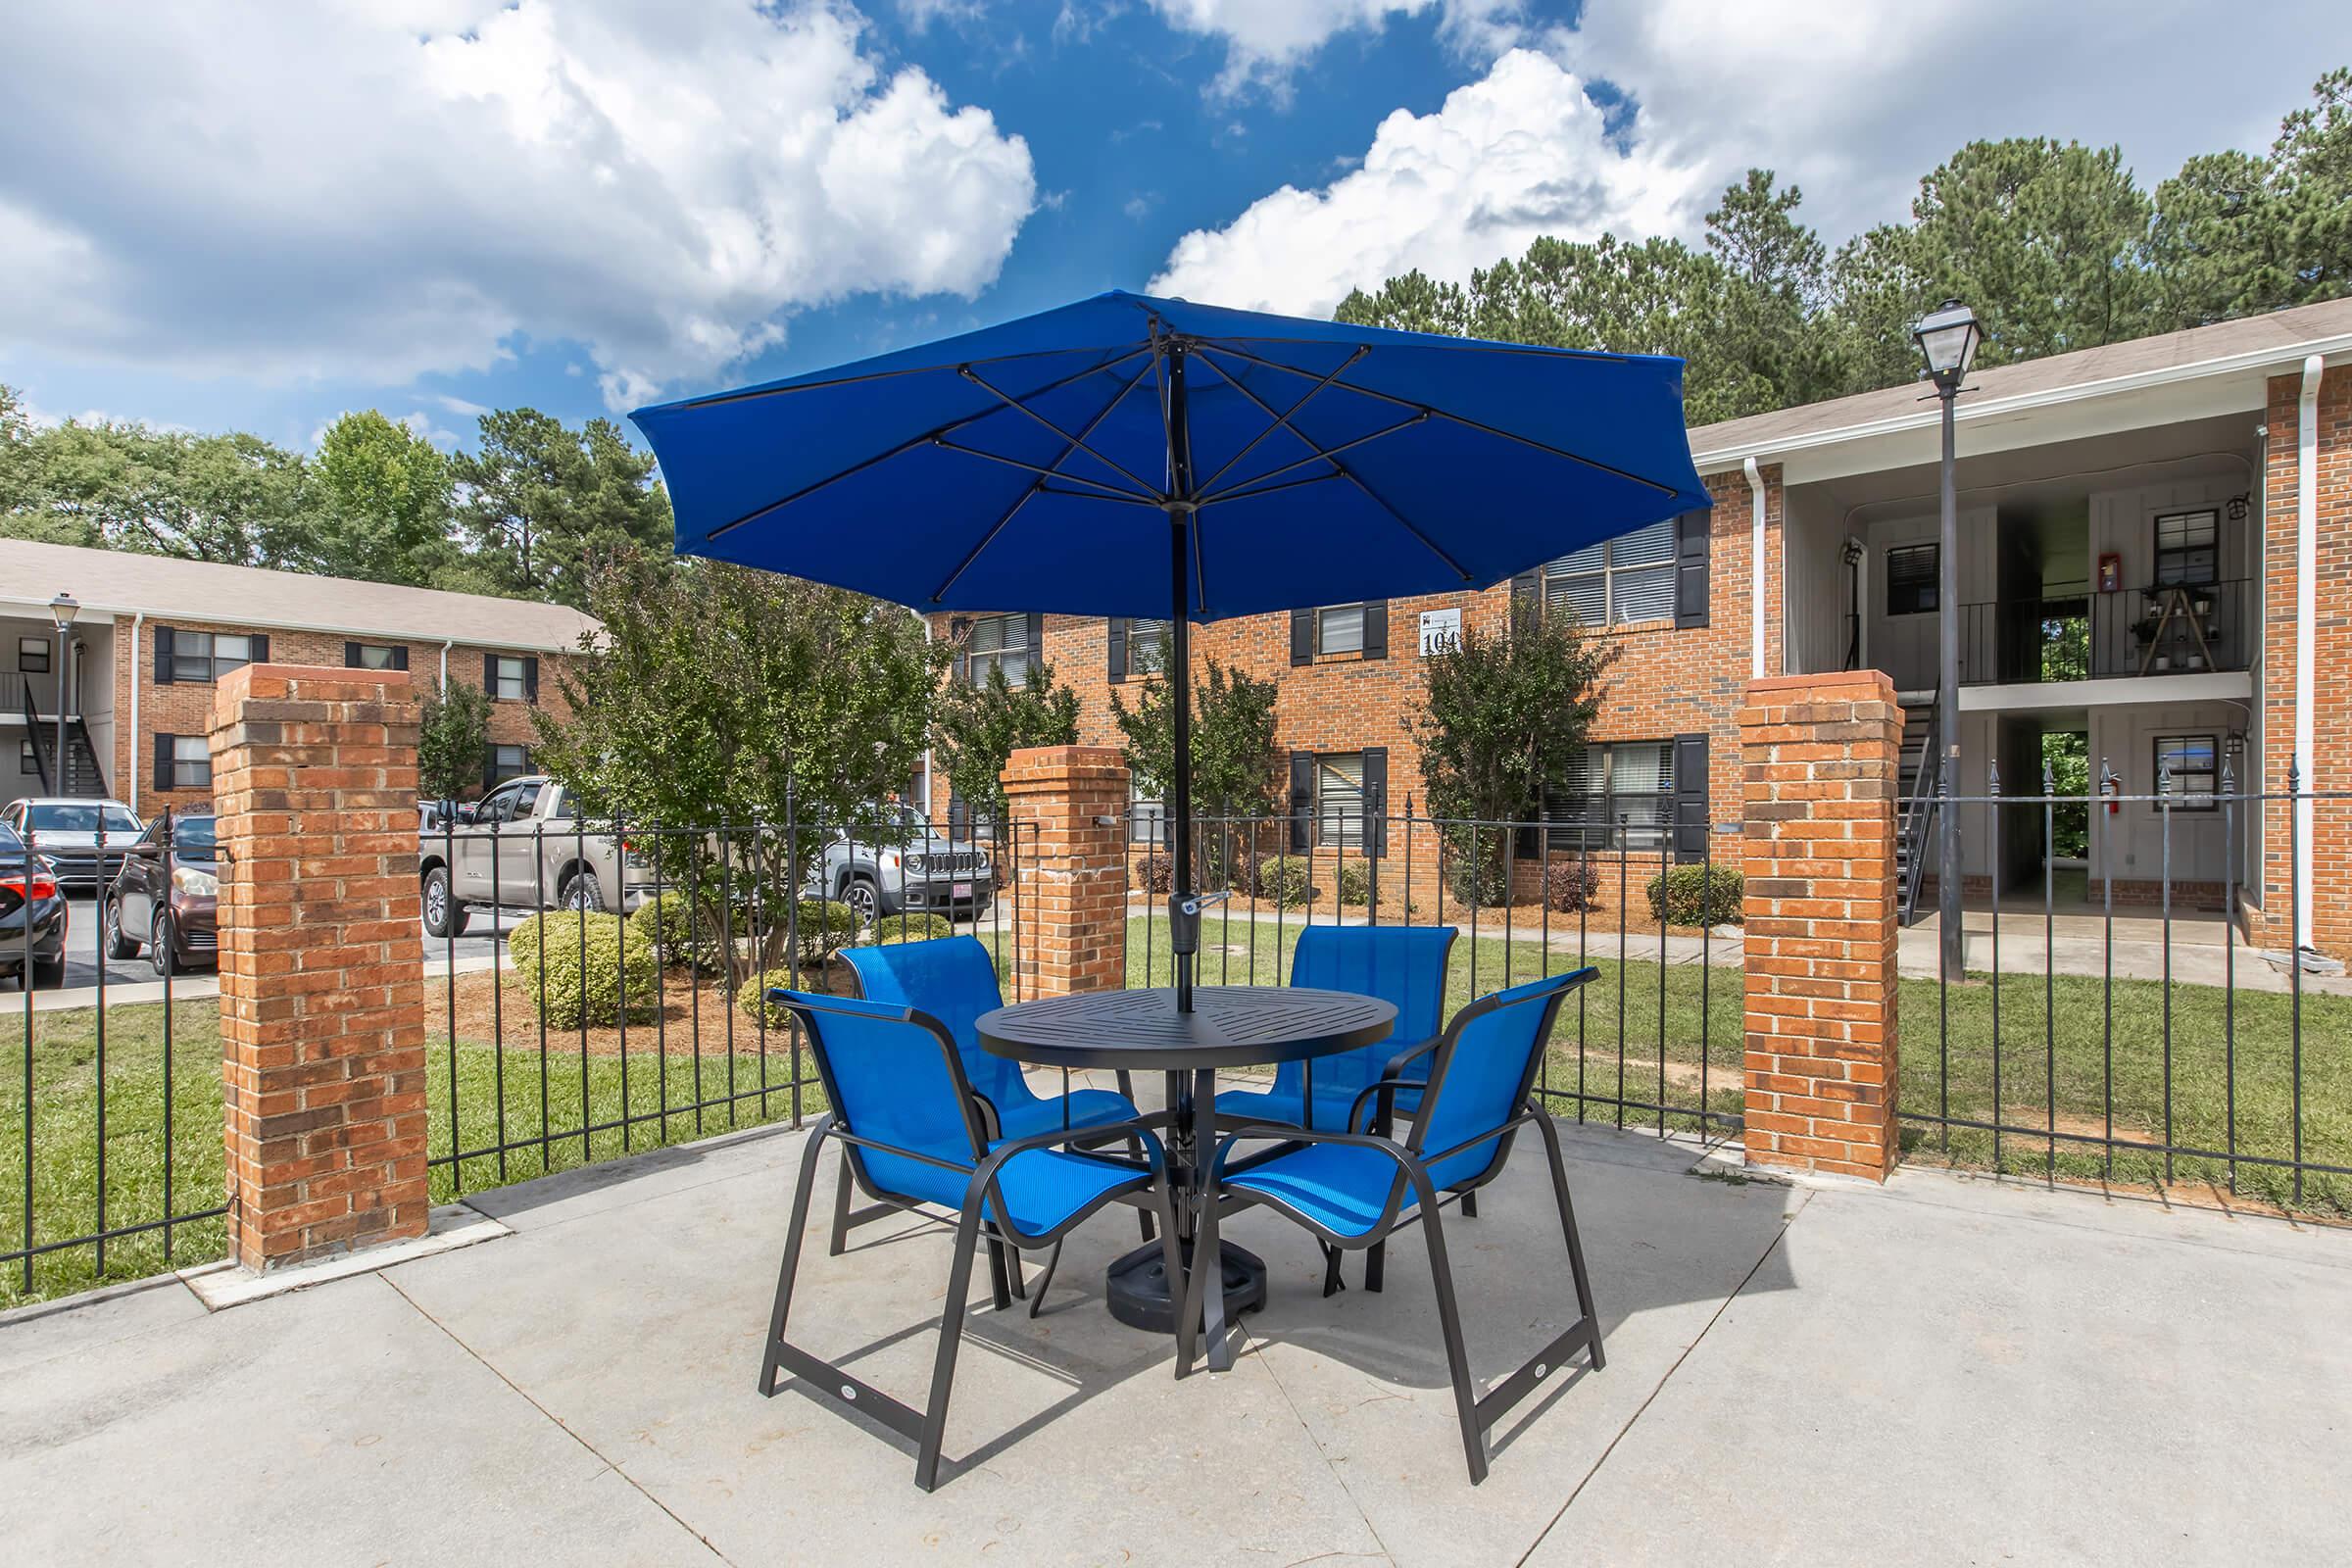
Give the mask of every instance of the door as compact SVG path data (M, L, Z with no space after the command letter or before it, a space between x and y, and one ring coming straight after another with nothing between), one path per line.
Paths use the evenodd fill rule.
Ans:
M153 919L155 888L168 873L163 867L162 831L166 818L160 818L140 835L126 854L119 884L120 926L122 932L138 940L146 940Z
M472 826L459 829L453 855L452 881L461 900L488 905L493 897L493 823L501 834L499 854L504 857L503 834L514 807L518 787L511 781L486 795L475 810ZM502 864L496 889L503 902L514 902L514 883ZM523 886L528 887L527 868Z
M533 910L554 904L557 890L543 868L568 854L568 847L555 842L559 836L568 840L570 823L543 820L538 812L543 791L551 800L557 787L541 779L518 779L506 786L511 800L498 842L497 872L502 904Z

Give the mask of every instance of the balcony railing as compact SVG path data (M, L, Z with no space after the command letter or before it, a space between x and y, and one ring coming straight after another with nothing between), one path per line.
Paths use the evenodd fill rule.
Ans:
M2249 669L2258 642L2258 584L2241 579L2215 583L2166 585L2105 593L2074 588L2035 598L1962 606L1961 675L1963 685L2021 684Z

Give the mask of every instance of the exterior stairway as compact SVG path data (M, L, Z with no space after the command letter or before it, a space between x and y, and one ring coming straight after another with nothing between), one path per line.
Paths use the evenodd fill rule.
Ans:
M1899 923L1907 927L1919 918L1920 892L1926 865L1932 858L1936 808L1934 761L1939 747L1936 693L1918 701L1904 700L1905 721L1901 739L1899 769L1900 811L1895 851Z
M78 717L69 718L65 726L65 749L61 766L57 721L53 716L45 717L39 712L28 681L23 691L23 710L43 793L54 796L105 798L109 795L100 761L84 722Z

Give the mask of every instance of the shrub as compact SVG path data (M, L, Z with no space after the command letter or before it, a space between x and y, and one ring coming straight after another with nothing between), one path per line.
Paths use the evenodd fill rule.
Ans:
M1553 862L1544 874L1544 898L1548 907L1559 912L1578 912L1594 907L1600 879L1599 871L1586 859Z
M1686 865L1675 868L1649 880L1646 891L1652 913L1666 924L1690 926L1740 922L1742 917L1743 876L1740 869L1722 866Z
M721 945L714 932L693 917L691 904L684 892L670 891L643 904L628 918L629 929L653 947L659 960L668 963L689 963L699 973L713 974L724 968Z
M1255 898L1290 906L1305 905L1315 894L1311 878L1311 862L1307 857L1283 850L1257 850L1246 863L1247 886Z
M737 1003L742 1011L757 1021L762 1019L770 1032L784 1031L791 1022L791 1014L784 1006L765 1001L765 993L769 988L789 984L789 977L772 973L764 976L755 973L746 978L737 994ZM818 989L805 983L803 989Z
M1165 851L1147 852L1141 858L1135 873L1144 891L1155 894L1167 894L1172 890L1173 868L1173 857Z
M1337 885L1339 902L1344 906L1362 906L1370 903L1372 883L1369 861L1361 859L1344 858L1339 863Z
M912 912L888 916L879 921L873 939L875 945L931 940L949 937L954 934L953 922L946 917L928 912Z
M654 948L648 936L612 914L552 911L525 918L511 931L508 943L520 981L544 1022L553 1027L612 1026L623 1019L624 980L627 1022L650 1022L658 1011L660 974Z
M848 906L839 902L806 898L799 900L797 911L797 933L801 963L808 965L822 965L843 948L852 944L858 932L857 917Z

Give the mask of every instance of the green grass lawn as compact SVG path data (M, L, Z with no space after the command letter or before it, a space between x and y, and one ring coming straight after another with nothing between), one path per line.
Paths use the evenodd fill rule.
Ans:
M428 1047L435 1200L730 1129L790 1118L790 1088L760 1094L761 1060L740 1028L732 1054L709 1017L698 1092L694 1058L675 1050L665 1059L634 1047L626 1059L627 1138L614 1123L623 1113L623 1060L550 1037L549 1050L461 1042L453 1055L445 1035ZM1741 1108L1740 971L1611 961L1562 1008L1542 1079L1560 1115L1615 1125L1692 1131L1700 1104L1731 1114ZM2041 976L2005 976L1999 987L1999 1118L2015 1127L2043 1129L2053 1114L2059 1131L2138 1139L2161 1140L2167 1125L2164 988L2155 983L2058 976L2046 1013ZM2172 993L2171 1142L2221 1151L2234 1134L2240 1155L2286 1157L2294 1129L2288 997L2241 993L2235 1000L2233 1071L2224 992L2180 985ZM35 1015L33 1150L35 1245L96 1229L98 1112L95 1020L85 1010ZM106 1222L125 1226L164 1214L165 1082L161 1007L110 1008L107 1027ZM1995 1103L1992 986L1983 982L1951 988L1945 1020L1933 981L1901 982L1901 1103L1908 1112L1990 1121ZM214 1004L185 1003L176 1009L172 1055L172 1209L184 1213L220 1202L220 1052ZM2306 1160L2352 1166L2352 998L2304 998L2302 1147ZM220 1256L223 1232L218 1219L175 1226L168 1261L160 1230L108 1244L103 1275L92 1247L37 1256L28 1293L20 1264L0 1265L0 1307ZM2049 1139L1960 1128L1906 1125L1906 1156L2038 1176L2053 1168ZM1574 954L1484 936L1457 942L1448 984L1451 1004L1574 963ZM1278 942L1272 928L1209 921L1201 978L1212 983L1276 982ZM23 1246L23 1071L0 1072L0 1249ZM2308 1175L2299 1198L2284 1170L2240 1161L2235 1184L2244 1196L2328 1218L2352 1216L2352 1178ZM2062 1179L2152 1183L2168 1179L2164 1158L2058 1141L2054 1173ZM1133 983L1169 983L1164 929L1148 943L1140 922L1130 926ZM2178 1156L2169 1175L2174 1181L2227 1183L2224 1159ZM497 1141L501 1102L510 1152L447 1162L453 1128L467 1152ZM791 1063L779 1037L766 1059L767 1083L788 1084ZM1279 973L1287 979L1295 925L1279 937ZM823 1108L814 1085L803 1089L804 1116ZM695 1115L690 1104L740 1097Z

